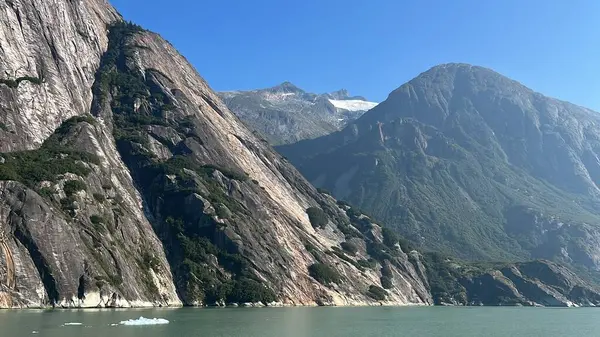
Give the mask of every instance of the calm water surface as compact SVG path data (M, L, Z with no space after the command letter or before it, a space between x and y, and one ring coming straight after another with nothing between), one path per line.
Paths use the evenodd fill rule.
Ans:
M536 308L455 308L437 307L415 308L264 308L242 309L179 309L147 310L81 311L0 311L0 337L40 336L59 337L90 336L131 337L135 336L152 337L233 337L241 336L256 337L380 337L403 336L440 336L455 337L483 336L487 337L512 336L544 337L561 336L600 336L600 308L564 309ZM127 320L141 317L168 319L170 323L166 325L133 326L111 325ZM81 323L81 325L63 325L66 323Z

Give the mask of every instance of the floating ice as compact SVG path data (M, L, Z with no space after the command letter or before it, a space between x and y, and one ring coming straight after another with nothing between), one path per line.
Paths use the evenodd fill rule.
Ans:
M63 326L81 326L82 324L83 323L75 322L67 322L69 323L64 323Z
M137 319L132 319L124 321L122 321L118 324L129 326L150 325L156 325L169 324L169 321L165 319L161 318L147 318L141 317Z

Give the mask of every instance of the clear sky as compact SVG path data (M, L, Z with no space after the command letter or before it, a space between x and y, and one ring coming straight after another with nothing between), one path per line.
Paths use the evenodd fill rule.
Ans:
M519 81L537 91L600 111L600 0L307 0L301 1L265 0L110 0L125 18L161 34L191 61L215 90L226 90L264 88L289 81L310 92L327 92L343 88L374 101L383 101L390 91L436 64L451 62L462 62L488 67Z

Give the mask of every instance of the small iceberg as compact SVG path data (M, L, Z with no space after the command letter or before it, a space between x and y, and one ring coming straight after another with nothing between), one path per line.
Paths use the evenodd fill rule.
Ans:
M132 326L151 325L158 325L169 324L169 321L165 319L161 318L149 318L141 317L137 319L132 319L124 321L121 321L119 324L127 326Z
M64 323L63 326L81 326L82 324L83 323L74 322L70 322L68 323Z

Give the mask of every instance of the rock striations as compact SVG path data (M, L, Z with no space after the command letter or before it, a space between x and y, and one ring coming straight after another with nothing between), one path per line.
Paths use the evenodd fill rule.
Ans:
M157 35L123 21L105 1L22 1L4 2L0 40L0 72L7 75L0 84L1 104L0 224L0 307L126 307L248 303L307 305L432 304L421 263L411 263L407 255L393 242L386 246L382 241L380 226L363 217L351 216L333 198L319 193L301 177L293 167L239 122L185 59L172 46ZM387 274L385 288L381 280L384 267Z
M77 2L58 0L39 0L33 1L9 0L0 3L0 85L0 151L12 151L37 148L67 118L88 112L92 97L91 87L94 81L94 73L107 46L107 24L120 19L119 14L104 0L89 0Z

